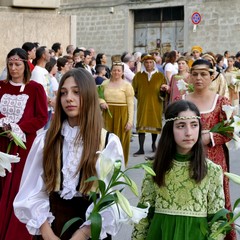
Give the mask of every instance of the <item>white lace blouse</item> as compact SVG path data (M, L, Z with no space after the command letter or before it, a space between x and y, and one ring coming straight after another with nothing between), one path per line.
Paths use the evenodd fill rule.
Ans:
M37 136L29 153L25 166L22 177L19 191L14 201L14 208L15 214L20 221L26 224L26 226L30 234L35 235L39 235L41 226L46 220L51 224L55 218L50 211L49 200L47 192L45 191L45 187L43 179L43 173L42 162L44 142L46 131L44 131ZM76 135L79 131L78 127L70 127L67 121L63 123L62 134L64 136L63 149L63 166L62 170L63 176L63 188L61 192L59 192L60 196L65 199L70 199L81 194L75 190L79 179L79 174L75 176L76 169L79 164L79 160L82 153L83 147L81 143L76 147L73 143ZM102 227L101 238L106 237L106 232L114 236L120 228L119 223L121 216L117 213L118 209L114 205L102 213L101 212L103 222ZM122 147L119 138L110 132L107 145L105 149L103 149L102 153L112 159L112 161L118 160L122 160L122 166L124 166L124 160ZM97 161L96 166L97 175L99 176L100 172L99 165L99 161ZM88 220L84 225L91 223ZM90 206L87 212L91 210L92 206Z

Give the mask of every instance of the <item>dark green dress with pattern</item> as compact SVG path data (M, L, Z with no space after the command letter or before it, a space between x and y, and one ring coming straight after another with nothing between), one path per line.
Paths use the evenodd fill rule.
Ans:
M177 154L173 163L173 168L165 175L165 186L160 187L155 183L150 175L146 175L142 188L142 195L140 201L142 204L149 202L152 207L152 215L150 212L147 218L143 219L137 224L134 227L132 238L134 240L190 240L203 240L207 239L204 233L203 229L208 229L208 221L211 216L224 207L223 179L222 170L220 166L207 159L208 174L199 184L189 177L189 157ZM217 227L218 223L213 227ZM214 229L209 230L214 232Z

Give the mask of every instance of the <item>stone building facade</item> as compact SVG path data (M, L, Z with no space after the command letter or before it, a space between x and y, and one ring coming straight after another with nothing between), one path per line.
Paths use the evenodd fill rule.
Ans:
M60 10L62 14L76 15L77 28L76 33L77 37L76 42L77 46L94 47L97 52L104 52L109 55L120 53L124 51L134 51L140 49L143 51L148 51L152 48L158 48L163 52L167 50L177 49L183 52L190 50L192 45L201 45L204 51L212 51L215 53L222 53L227 49L233 54L240 50L239 42L240 38L240 5L238 0L224 1L226 0L161 0L157 1L153 0L111 0L87 0L61 0L61 5ZM169 21L161 22L149 16L148 11L156 9L163 11L177 8L184 12L181 20L174 20L174 15L179 13L173 10L173 19ZM149 44L142 44L142 49L138 45L138 40L144 37L144 28L149 28L148 32ZM191 18L194 12L200 13L201 21L197 26L195 31ZM148 15L147 20L140 23L136 22L139 17L138 13L142 12L138 10L145 10L143 13ZM142 33L138 33L138 28L141 28L142 23ZM144 21L144 16L139 15ZM177 23L178 27L173 25ZM174 33L174 28L175 26L175 36Z
M157 48L162 54L166 51L175 49L182 52L189 51L192 45L201 45L204 51L212 51L215 53L222 53L227 49L233 54L240 50L239 42L240 38L240 7L239 0L231 0L231 1L219 0L113 0L41 0L41 8L37 8L31 7L33 0L0 0L0 30L1 34L0 63L1 69L5 64L5 58L10 49L21 46L23 42L28 41L38 42L49 47L55 42L61 42L65 48L69 43L79 47L83 46L87 48L94 47L97 52L103 52L108 56L126 51L132 52L138 50L147 52ZM199 12L201 16L201 21L194 32L191 16L195 12ZM59 2L57 8L43 8L44 2L47 4ZM12 6L13 2L22 2L26 5L21 7Z
M59 11L59 3L57 8L44 8L43 3L45 1L48 6L51 1L52 0L41 0L41 8L30 7L20 7L12 6L13 0L0 0L0 31L1 35L0 40L0 74L6 63L6 57L8 52L12 49L17 47L21 47L24 42L28 41L35 42L39 42L41 46L46 46L50 49L54 42L60 42L64 45L62 46L66 46L70 43L76 44L76 16L66 15L62 15ZM31 4L38 1L29 0L29 4ZM28 1L24 0L23 3L28 6ZM19 1L15 1L19 3L22 1L18 0Z

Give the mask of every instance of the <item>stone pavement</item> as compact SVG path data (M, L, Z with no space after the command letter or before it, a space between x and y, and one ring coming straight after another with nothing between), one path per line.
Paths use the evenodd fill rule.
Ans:
M134 136L132 141L130 145L130 154L128 167L134 166L136 164L143 162L145 162L144 155L136 157L131 156L138 150L138 137ZM231 172L240 175L240 150L235 150L237 151L230 151L230 164ZM131 234L133 226L125 224L126 225L123 225L119 232L116 236L111 239L115 240L130 240L131 238ZM144 175L144 171L142 170L135 169L134 171L129 171L129 176L135 181L138 186L139 194L140 194L141 187L142 181ZM240 185L230 182L231 199L232 203L234 203L236 199L240 198ZM145 155L150 156L154 153L151 152L151 134L146 134L146 138L144 147L145 151ZM129 200L131 205L136 206L138 202L138 198L134 195L127 189L124 194L128 199ZM240 235L238 235L238 240L240 240ZM236 210L240 211L240 207ZM240 219L239 221L239 226L240 224Z

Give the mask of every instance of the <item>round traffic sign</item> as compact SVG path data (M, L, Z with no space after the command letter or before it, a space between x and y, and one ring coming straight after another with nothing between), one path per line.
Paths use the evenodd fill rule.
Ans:
M196 25L200 23L201 21L201 17L200 13L196 12L195 11L192 15L191 19L193 24L197 24Z

